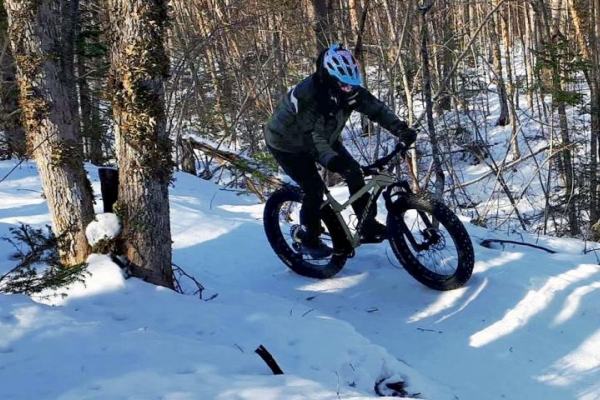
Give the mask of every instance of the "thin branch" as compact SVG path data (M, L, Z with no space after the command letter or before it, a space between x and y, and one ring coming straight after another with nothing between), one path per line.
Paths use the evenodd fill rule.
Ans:
M443 94L450 81L454 75L460 63L467 53L473 44L478 35L489 20L493 15L507 0L501 0L487 15L475 31L467 45L460 55L457 58L451 69L442 81L439 87L437 93L433 97L433 102L437 101L439 97ZM425 112L424 110L416 120L413 126L417 126L425 116Z
M534 153L532 153L525 157L520 158L504 165L497 170L491 168L490 171L483 175L470 181L459 184L452 187L446 190L446 192L453 191L459 189L461 189L479 182L487 178L492 174L496 175L506 170L512 169L519 164L549 149L549 146L545 146Z
M493 243L505 244L503 243L512 244L527 246L542 250L553 254L557 252L555 251L538 245L510 240L496 239L486 239L482 241L479 244L485 247L490 248L490 244Z

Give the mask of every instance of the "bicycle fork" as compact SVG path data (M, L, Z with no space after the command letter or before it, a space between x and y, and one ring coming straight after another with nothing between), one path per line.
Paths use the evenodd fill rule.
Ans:
M433 245L439 244L442 237L426 213L421 210L415 210L426 227L420 231L425 241L418 243L411 230L406 224L404 218L399 217L397 220L400 229L412 247L418 252L429 249ZM406 195L414 194L407 181L400 181L388 187L383 194L388 212L393 212L396 214L403 214L407 209L405 202ZM392 188L399 188L399 191L392 193Z

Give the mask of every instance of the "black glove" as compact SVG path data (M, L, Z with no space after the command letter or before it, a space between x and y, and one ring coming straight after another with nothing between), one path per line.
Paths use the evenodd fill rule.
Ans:
M329 170L336 173L343 173L348 167L344 161L343 158L338 155L334 155L328 160L326 165L325 167Z
M403 141L399 141L397 145L397 146L399 149L399 153L398 153L402 159L406 159L407 153L410 146L408 145Z
M406 149L407 149L412 146L416 140L418 132L418 131L413 129L406 126L393 132L395 136L399 138L399 140L405 144Z

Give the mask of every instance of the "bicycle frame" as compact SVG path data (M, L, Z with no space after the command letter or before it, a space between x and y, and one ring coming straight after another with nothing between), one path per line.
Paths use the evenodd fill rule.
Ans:
M338 202L333 196L326 186L324 191L326 198L320 209L330 206L331 207L340 223L349 242L353 248L357 248L360 244L360 230L373 203L377 201L382 192L385 188L398 182L398 178L394 175L386 171L381 171L376 174L372 175L372 177L362 188L343 203ZM358 216L358 222L356 228L356 233L352 233L349 226L343 218L342 213L358 199L368 193L370 194L365 208L362 215ZM374 190L370 193L371 189Z

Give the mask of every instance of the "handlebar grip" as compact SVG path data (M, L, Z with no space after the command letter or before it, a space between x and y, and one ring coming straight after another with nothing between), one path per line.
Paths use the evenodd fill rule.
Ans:
M372 164L366 166L362 166L361 168L364 176L370 176L377 173L385 167L396 155L400 154L404 158L406 157L406 153L408 149L404 142L400 141L396 145L393 151L387 155L377 160Z

